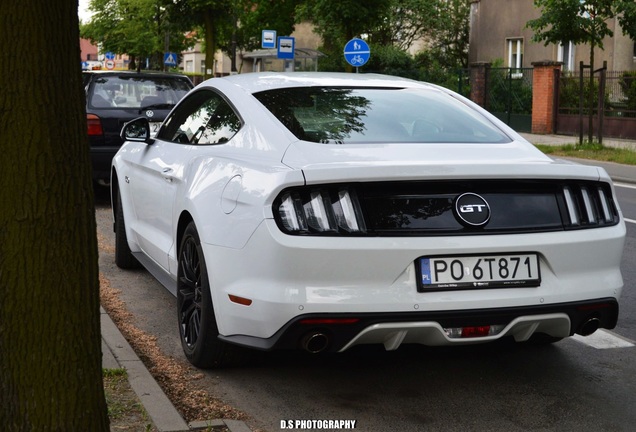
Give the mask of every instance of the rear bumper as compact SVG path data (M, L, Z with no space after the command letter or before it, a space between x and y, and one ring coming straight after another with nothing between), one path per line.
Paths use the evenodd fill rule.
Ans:
M302 316L347 316L366 317L353 334L377 322L406 322L434 321L446 326L448 319L464 319L477 316L487 317L493 311L506 317L499 319L505 324L520 316L562 312L561 305L576 304L597 299L620 299L623 283L620 267L625 233L624 225L579 231L485 236L388 238L315 238L283 235L273 221L267 221L256 230L244 248L236 249L201 243L210 275L212 298L220 334L231 338L244 336L268 340ZM528 287L420 292L417 288L418 271L415 264L419 256L434 255L510 253L535 251L540 257L541 285L536 287ZM251 300L250 306L231 301L232 296ZM544 309L558 304L557 309ZM387 318L374 321L375 317Z
M619 308L616 298L606 298L594 300L539 306L475 310L430 312L343 314L309 314L297 316L271 337L266 339L243 336L221 337L226 341L263 350L282 349L301 349L304 341L316 334L325 335L325 351L344 351L358 344L383 344L387 350L397 349L403 342L433 346L458 345L488 342L507 337L513 337L517 341L527 341L535 332L555 337L567 337L581 331L585 323L592 319L597 319L600 328L612 329L616 326ZM470 338L450 338L444 329L460 327L502 325L503 329L496 335Z

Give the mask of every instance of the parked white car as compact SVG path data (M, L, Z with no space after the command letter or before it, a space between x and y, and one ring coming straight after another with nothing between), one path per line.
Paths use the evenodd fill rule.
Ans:
M434 85L381 75L304 73L257 73L210 79L192 90L171 112L153 139L145 117L129 122L121 133L127 140L113 160L111 185L116 237L116 264L125 269L142 264L177 297L179 329L186 358L200 368L239 364L252 350L303 349L312 352L343 351L359 344L382 344L391 351L403 344L452 345L480 343L511 337L518 341L553 342L576 333L584 335L617 325L618 301L623 285L620 265L626 231L609 176L603 169L550 159L487 112L461 96Z

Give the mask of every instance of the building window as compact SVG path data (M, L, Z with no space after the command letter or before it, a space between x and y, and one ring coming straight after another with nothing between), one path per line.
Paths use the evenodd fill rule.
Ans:
M564 70L571 71L575 70L574 55L575 49L575 45L571 42L564 42L559 45L558 54L558 61L563 62Z
M509 68L521 69L523 64L523 39L507 39L508 63Z

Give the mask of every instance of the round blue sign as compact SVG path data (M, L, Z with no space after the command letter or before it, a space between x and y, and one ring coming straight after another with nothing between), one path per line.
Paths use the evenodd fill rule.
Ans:
M344 48L344 55L346 60L351 66L358 67L363 66L369 60L370 56L370 49L367 43L361 39L357 38L353 38L347 43Z

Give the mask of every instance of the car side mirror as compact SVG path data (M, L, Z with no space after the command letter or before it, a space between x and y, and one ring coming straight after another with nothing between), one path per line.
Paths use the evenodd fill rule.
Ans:
M143 142L150 144L154 143L154 139L151 138L150 125L148 119L144 117L140 117L126 123L125 122L120 135L123 141Z

